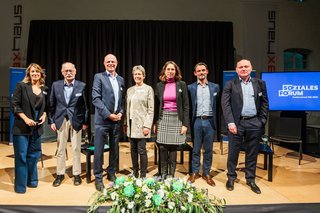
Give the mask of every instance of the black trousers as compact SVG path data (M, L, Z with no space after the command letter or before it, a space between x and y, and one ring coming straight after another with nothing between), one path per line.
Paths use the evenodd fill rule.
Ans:
M245 177L247 181L255 181L256 170L257 158L259 151L259 145L264 127L257 117L247 120L240 120L240 121L237 127L237 134L235 135L228 132L229 145L228 146L227 175L229 180L234 180L237 178L236 169L238 162L239 153L241 150L245 150Z
M161 173L167 173L168 171L168 165L172 165L175 166L176 164L177 153L177 149L178 145L164 144L159 144L160 152L160 164L163 170L163 167L165 167L167 168L163 171L162 169Z
M139 169L139 163L138 159L140 155L140 164L141 174L144 175L147 173L147 168L148 160L146 148L146 143L147 139L143 138L141 139L140 137L139 139L135 138L129 138L130 142L131 150L131 156L133 168L134 171L138 171Z

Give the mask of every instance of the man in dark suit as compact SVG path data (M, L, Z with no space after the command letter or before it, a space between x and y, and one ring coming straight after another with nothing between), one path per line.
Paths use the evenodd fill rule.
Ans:
M245 173L246 183L254 193L260 194L261 191L255 182L256 166L260 140L264 130L265 125L267 121L268 109L268 99L265 81L250 77L252 66L250 61L243 59L238 62L236 67L237 77L227 82L223 90L221 103L224 117L227 125L229 142L228 151L227 171L228 180L225 187L231 192L234 188L234 182L237 176L236 171L236 167L238 162L239 152L243 147L245 150Z
M118 65L117 59L113 54L107 54L104 59L105 72L95 74L94 79L92 92L93 104L95 107L95 114L94 121L95 125L94 142L95 146L94 155L94 164L95 186L98 191L103 190L104 186L102 181L103 171L102 167L103 161L104 144L108 136L110 149L109 156L109 165L107 169L107 179L114 182L116 178L115 173L119 156L118 151L118 146L120 130L120 123L124 110L124 79L116 73L117 63Z
M53 82L49 102L49 122L53 131L57 131L58 135L57 164L56 178L53 183L54 188L58 186L63 182L66 164L66 151L67 141L69 137L69 132L72 134L70 135L73 153L73 165L74 185L80 185L82 181L80 177L81 169L81 158L80 160L82 130L87 128L89 121L89 111L86 96L86 84L75 79L76 71L74 64L67 62L62 65L61 71L64 78L64 80L60 80Z
M208 81L207 79L208 69L206 63L201 62L196 64L194 70L194 74L197 78L197 81L192 84L188 85L188 89L191 101L191 111L192 115L191 124L191 129L193 142L192 165L192 173L188 179L192 184L199 177L201 149L203 145L204 152L203 159L202 178L210 185L214 187L215 183L210 175L210 171L212 163L212 153L215 131L216 133L216 118L217 120L216 110L217 98L220 90L218 85Z

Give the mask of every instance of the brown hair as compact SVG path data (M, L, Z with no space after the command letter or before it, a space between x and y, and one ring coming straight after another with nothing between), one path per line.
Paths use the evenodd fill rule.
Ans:
M159 76L159 80L163 82L163 83L167 81L166 80L165 71L168 65L170 64L174 65L176 71L175 74L174 80L177 81L181 80L182 79L181 72L181 71L178 65L173 61L167 61L162 68L162 69Z
M208 67L204 62L201 62L197 63L194 67L194 71L195 71L197 66L203 66L201 65L205 66L205 67L208 71Z
M40 86L44 86L45 82L45 78L46 76L43 70L40 65L39 65L35 63L32 63L27 67L25 76L23 80L21 80L25 83L30 83L31 81L30 71L33 66L37 71L39 71L41 75L41 76L39 80L39 84Z

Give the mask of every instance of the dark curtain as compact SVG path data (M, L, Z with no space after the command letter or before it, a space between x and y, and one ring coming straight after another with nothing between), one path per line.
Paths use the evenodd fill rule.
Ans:
M183 79L188 85L196 80L193 72L194 65L201 61L206 63L209 68L208 80L222 85L222 71L234 69L233 27L231 22L206 22L184 21L136 21L102 20L35 20L30 23L28 47L27 64L34 62L39 64L46 69L47 78L46 82L49 88L54 80L62 79L61 71L61 63L68 61L75 63L77 70L77 79L86 82L88 90L88 96L91 104L91 91L94 74L105 70L103 63L104 57L107 53L113 53L118 59L117 73L125 79L127 87L133 86L133 81L131 73L132 66L140 64L146 68L146 83L154 87L158 81L159 72L166 61L173 60L178 64L182 71ZM93 106L90 111L93 113Z

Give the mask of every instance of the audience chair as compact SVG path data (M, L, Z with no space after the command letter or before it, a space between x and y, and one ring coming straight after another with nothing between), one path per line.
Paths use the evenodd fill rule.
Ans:
M273 159L274 151L273 143L267 140L266 139L267 136L263 135L261 139L261 141L259 145L259 154L263 154L264 156L264 160L263 169L268 171L268 181L272 182L273 178ZM225 134L221 134L221 141L228 141L228 136ZM245 147L242 147L241 151L245 151ZM223 147L221 147L221 150L223 150Z
M280 117L270 116L269 119L269 139L271 142L284 143L294 143L299 145L299 165L301 165L302 155L302 132L302 118L284 117Z

